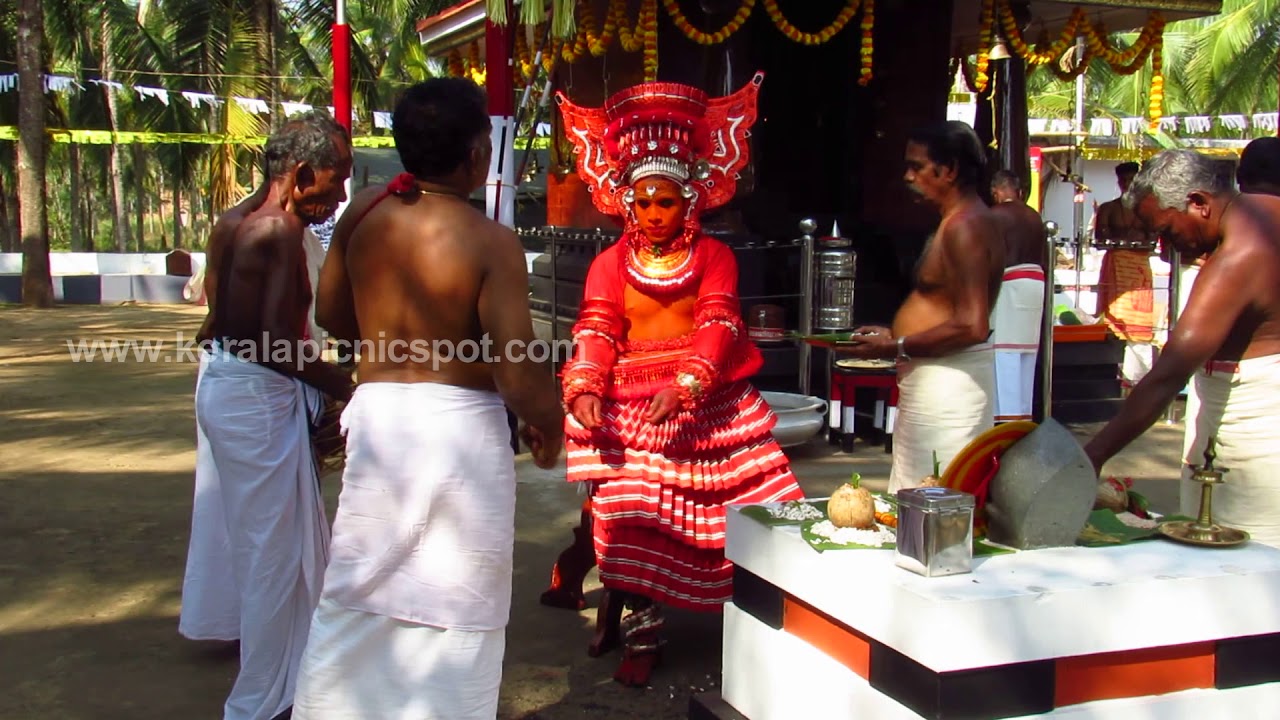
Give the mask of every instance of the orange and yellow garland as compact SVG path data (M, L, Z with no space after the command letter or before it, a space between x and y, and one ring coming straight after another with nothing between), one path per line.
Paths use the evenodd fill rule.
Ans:
M987 72L990 49L995 40L993 22L998 13L1003 37L1012 53L1032 67L1047 65L1059 79L1071 80L1085 71L1092 60L1100 59L1108 63L1116 73L1123 75L1133 74L1142 68L1150 56L1153 70L1149 102L1150 127L1154 130L1162 117L1163 95L1162 51L1165 20L1159 12L1152 11L1134 44L1122 50L1112 46L1104 27L1089 22L1086 11L1078 6L1056 38L1050 43L1039 42L1034 49L1026 43L1010 6L1010 0L984 0L980 22L977 67L972 78L964 67L966 81L974 92L983 93L990 82ZM1055 63L1074 43L1078 36L1085 39L1085 55L1069 69L1059 69Z

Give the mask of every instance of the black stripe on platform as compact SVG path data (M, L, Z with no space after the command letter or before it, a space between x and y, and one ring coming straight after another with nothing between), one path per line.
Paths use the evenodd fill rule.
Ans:
M762 578L744 569L739 565L733 564L733 602L735 606L751 615L761 622L776 630L782 628L783 614L783 591Z
M1054 709L1055 674L1054 663L1050 660L1022 663L972 670L938 673L880 642L872 640L870 658L870 685L924 717L936 720L988 720L1046 713Z
M1280 633L1218 640L1216 644L1215 659L1215 688L1220 689L1236 688L1280 681Z
M687 716L688 720L749 720L723 699L718 691L709 691L699 694L691 695Z

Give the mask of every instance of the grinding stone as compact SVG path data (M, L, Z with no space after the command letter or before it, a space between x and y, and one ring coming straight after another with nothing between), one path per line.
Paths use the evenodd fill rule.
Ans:
M1000 459L1000 469L991 482L986 509L989 538L995 542L1020 549L1073 546L1087 521L1096 497L1097 477L1086 453L1068 429L1050 418L1005 451Z

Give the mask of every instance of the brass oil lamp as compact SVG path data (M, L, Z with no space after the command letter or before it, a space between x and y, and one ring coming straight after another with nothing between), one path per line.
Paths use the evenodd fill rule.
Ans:
M1190 544L1209 547L1225 547L1238 545L1250 539L1248 532L1214 523L1212 519L1212 495L1213 487L1225 482L1223 476L1230 471L1226 468L1214 468L1215 454L1215 438L1209 437L1204 454L1204 464L1200 466L1192 466L1192 481L1201 483L1201 495L1197 520L1163 522L1159 529L1163 535L1173 540Z

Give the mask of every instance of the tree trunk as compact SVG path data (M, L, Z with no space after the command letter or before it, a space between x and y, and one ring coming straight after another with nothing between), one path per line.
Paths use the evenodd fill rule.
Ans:
M280 87L275 45L277 20L278 15L275 0L256 0L255 6L256 16L255 21L259 32L258 53L258 63L261 72L266 74L267 94L270 105L269 119L271 133L280 128L283 113L280 109Z
M142 146L134 143L130 148L133 164L135 184L134 190L136 222L136 244L137 252L147 252L145 231L147 195L143 179L145 171L145 165L142 153Z
M82 189L80 152L78 143L72 142L68 144L68 159L70 167L69 190L69 202L70 210L68 214L70 229L70 247L73 252L81 252L86 250L84 239L81 211L83 204L81 197Z
M23 255L22 304L35 307L52 307L54 300L49 258L45 173L46 166L44 113L45 95L43 88L43 13L41 0L19 0L17 22L17 57L19 81L19 135L17 171L21 238Z
M182 145L178 145L177 164L177 171L173 174L172 181L173 211L173 249L182 248L182 201L181 186L183 171L183 160Z
M121 163L118 144L113 140L109 147L107 169L109 180L108 186L112 211L113 233L117 252L123 253L128 252L129 239L129 229L125 204ZM104 13L102 28L102 68L104 79L113 80L114 61L109 34L108 13ZM105 95L110 129L114 132L118 129L117 103L113 90L104 84L102 91Z
M15 203L10 200L10 189L4 178L4 174L0 172L0 252L12 252L12 247L17 244L16 224L11 221L17 218L12 217L16 210Z

